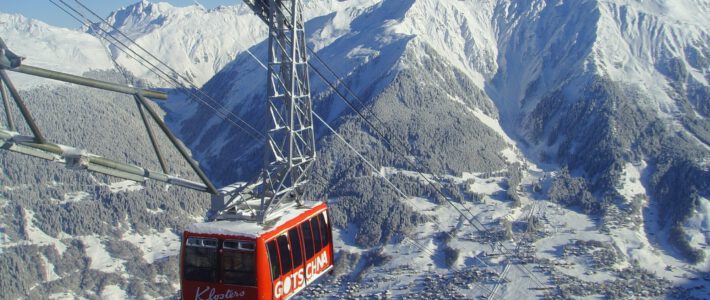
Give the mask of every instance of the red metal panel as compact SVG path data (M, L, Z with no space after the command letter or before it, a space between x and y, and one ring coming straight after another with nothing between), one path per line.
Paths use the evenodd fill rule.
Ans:
M184 279L185 240L189 237L216 238L222 240L232 240L255 241L253 238L238 236L232 236L209 234L198 234L185 231L183 237L181 244L180 265L181 291L182 299L187 300L239 299L246 300L254 300L259 299L258 278L257 281L257 287L248 287L228 284L224 284L219 282L209 282L189 281ZM257 251L256 255L257 263L257 269L260 253ZM256 248L259 249L258 243Z
M316 252L311 259L306 259L305 265L297 266L290 272L281 276L272 282L270 266L265 243L285 233L290 229L299 226L303 222L328 210L325 202L317 205L293 219L286 222L274 229L266 232L256 239L244 236L232 235L192 233L185 231L181 245L180 264L181 293L184 300L241 299L278 300L290 298L331 269L333 265L333 245L331 232L328 233L328 246ZM257 287L248 287L219 283L188 281L184 278L185 241L189 237L215 238L221 240L233 240L254 241L256 248ZM328 229L331 230L330 220L328 220Z
M273 295L275 300L288 299L296 294L301 290L331 269L333 264L332 234L328 233L329 242L328 246L315 253L312 258L306 260L305 266L301 266L282 276L273 282L272 289ZM326 204L322 203L272 231L265 233L263 236L265 243L285 233L292 228L299 226L305 221L327 210Z

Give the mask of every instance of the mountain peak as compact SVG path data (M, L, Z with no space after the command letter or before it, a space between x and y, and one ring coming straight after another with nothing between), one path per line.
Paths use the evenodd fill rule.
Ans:
M233 60L237 53L247 49L267 36L266 28L261 22L245 5L223 6L208 10L198 3L185 7L176 7L166 3L155 3L143 0L113 13L106 19L108 23L127 35L144 49L157 56L183 76L200 86L224 66ZM117 62L138 76L157 83L163 81L143 65L124 53L124 50L113 47L109 47ZM107 28L109 32L114 28Z
M128 23L132 23L148 25L152 24L160 25L163 23L153 23L155 21L166 17L172 14L172 11L177 8L168 3L164 2L155 3L147 0L142 0L114 12L109 15L108 20L116 26L121 26Z
M52 26L37 20L31 19L18 14L6 14L0 13L0 35L11 50L18 55L27 58L22 62L28 65L79 75L90 70L102 70L113 69L114 67L103 45L97 39L86 33L74 30ZM21 74L12 74L16 86L21 89L25 89L45 85L55 85L59 82Z

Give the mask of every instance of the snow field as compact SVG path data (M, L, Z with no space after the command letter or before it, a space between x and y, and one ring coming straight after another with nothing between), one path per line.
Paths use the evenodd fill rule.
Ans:
M125 260L112 257L108 251L106 250L102 240L99 236L83 236L79 238L85 246L86 256L90 258L91 262L89 266L92 269L108 273L116 273L123 274L125 271Z
M107 51L100 41L87 33L63 28L53 27L42 22L26 18L20 15L0 13L0 34L11 51L20 56L27 58L22 62L29 65L77 75L90 70L105 70L114 68ZM10 77L18 89L27 89L40 86L55 86L62 83L55 81L12 72L10 72Z
M177 255L179 253L180 245L180 236L171 230L166 229L162 232L153 231L151 234L143 235L132 232L124 233L122 240L127 241L131 243L142 251L142 256L145 261L150 264L157 260L161 259L165 257Z
M116 300L127 299L129 298L125 291L122 290L120 286L114 285L108 285L104 287L104 288L101 292L100 298L102 299L109 300Z
M115 182L110 184L109 187L112 193L125 192L133 192L142 190L144 189L143 184L128 180L124 180L124 181Z
M61 242L61 239L49 236L35 225L34 217L34 213L30 210L24 210L25 233L27 237L27 243L31 244L42 245L54 246L60 255L61 255L66 251L67 247L64 243Z

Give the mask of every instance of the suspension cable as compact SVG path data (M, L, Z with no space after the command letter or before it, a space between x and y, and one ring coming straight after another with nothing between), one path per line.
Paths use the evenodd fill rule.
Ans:
M313 64L309 62L311 68L339 97L352 110L372 129L375 131L382 141L390 147L398 155L404 159L410 167L432 187L440 195L475 229L480 233L490 233L486 226L476 219L472 212L463 205L464 201L461 201L463 207L471 216L466 216L460 208L454 204L448 196L432 181L421 171L417 168L413 162L396 147L389 140L383 132L363 115L344 94L339 91L336 86L327 79ZM336 78L340 78L309 46L310 51ZM494 241L491 245L495 251L495 246L504 251L500 251L503 253L511 251L500 241ZM534 278L539 286L545 286L534 273L523 266L515 265L522 268ZM353 94L363 107L367 108L357 95L345 84L341 81L338 81L349 91ZM384 127L384 122L378 118L372 110L368 110ZM252 56L260 65L264 66L256 57ZM431 174L436 178L438 177L435 173ZM402 140L395 136L400 143ZM284 9L288 11L288 8L281 6Z
M467 220L470 225L480 233L490 233L490 230L475 217L472 212L463 205L464 201L461 201L463 208L472 216L467 216L464 214L462 209L455 205L451 199L430 179L421 171L417 169L407 156L403 155L399 150L392 145L384 134L358 110L354 106L340 91L338 91L334 85L326 80L319 70L311 65L311 66L314 71L330 88L334 90L341 100L345 102L363 121L367 123L370 128L377 132L378 136L395 151L395 153L405 160L421 178L423 178L442 198L446 200L449 205L457 211L457 213ZM531 271L524 266L519 264L515 264L516 267L524 269L524 271L533 277L540 288L544 285L541 280ZM504 252L513 253L500 241L491 242L493 249L497 248L501 249L503 254ZM432 172L433 177L437 177L438 176Z
M478 221L466 207L462 205L471 216L466 216L460 208L454 204L452 200L430 179L421 171L416 166L403 152L390 141L382 130L374 124L360 111L354 105L343 93L339 91L335 85L328 81L319 69L309 62L309 64L316 74L338 95L340 99L346 103L348 107L356 113L370 128L374 130L380 139L394 151L399 156L417 173L463 217L479 232L489 232L485 225ZM353 95L360 104L363 109L368 111L378 123L384 125L383 121L377 117L370 107L366 106L360 98L343 82L338 78L340 78L320 57L314 50L309 47L307 48L319 62L336 77L339 84L345 87L347 92ZM113 38L119 43L142 59L146 61L146 59L128 47L99 26L99 29L109 36ZM151 56L157 59L156 57L139 45L133 40L129 38L114 26L110 24L108 25L125 37L132 41L136 45ZM220 115L218 110L208 105L220 118L230 122L246 132L246 130L224 116ZM498 248L509 251L502 242L496 241ZM163 72L166 76L177 84L185 88L183 84ZM173 68L167 67L180 77L189 82L190 81L180 75ZM538 282L541 286L542 284L535 274L526 269ZM76 0L75 1L96 16L96 14L80 2ZM249 124L229 111L229 113L233 116L248 125ZM252 57L260 63L260 65L265 66L253 54L249 53ZM69 13L62 8L53 1L48 0L67 13ZM397 136L393 136L394 139L401 143L401 139ZM154 68L160 70L153 63L147 62ZM76 11L62 0L59 0L73 10ZM254 131L263 136L261 133L249 126ZM168 65L158 59L158 61L167 66ZM431 173L437 179L438 175ZM197 99L206 104L201 98ZM109 43L116 45L114 42L109 41ZM205 95L213 101L209 95ZM155 74L162 78L163 76ZM104 19L103 22L108 24ZM82 20L78 20L83 24ZM201 90L197 90L204 94ZM133 58L127 53L129 57Z
M124 33L118 28L101 17L95 12L78 0L75 0L76 3L93 15L103 23L109 26L118 33L122 36L130 41L134 45L154 59L161 65L167 68L174 74L187 83L201 94L211 100L227 112L230 115L238 120L248 128L257 134L261 134L261 132L253 127L247 122L237 116L229 110L222 106L208 95L200 89L188 78L178 72L173 68L149 51L139 44L133 39Z
M452 200L430 179L421 171L414 169L415 172L422 178L444 199L475 229L480 233L490 233L490 230L485 227L486 226L476 219L472 212L463 205L464 201L461 201L463 207L471 216L466 216L460 208L454 204ZM414 167L413 163L390 143L381 131L359 111L352 104L352 102L348 101L342 93L336 89L334 85L326 80L319 70L310 65L317 75L328 85L333 89L340 98L342 100L363 120L368 124L368 126L378 133L379 137L386 143L402 158L411 166ZM524 266L515 263L516 267L523 268L525 272L531 275L539 286L544 286L541 280L531 271ZM496 241L490 244L495 251L495 246L504 251L509 253L513 253L500 241ZM432 173L433 177L437 177L436 175Z
M409 202L415 208L418 206L408 196L383 174L380 173L378 168L375 167L373 163L356 150L349 142L332 127L321 117L317 113L313 112L313 116L315 117L331 132L354 153L372 169L374 174L378 174L389 186L399 194L402 199ZM416 240L403 231L400 231L405 237L411 241L421 249L429 254L434 257L435 253L430 250L416 241ZM443 230L443 226L439 221L428 215L424 214L421 215L430 220L436 226L440 228L446 234L453 239L454 237L449 231ZM484 286L475 282L473 282L489 292L491 292L491 290ZM455 271L462 271L455 266L451 267ZM476 256L474 257L485 265L488 265Z
M187 88L184 84L168 74L159 67L141 55L104 29L99 26L97 27L104 35L96 35L100 38L105 40L110 44L115 46L130 58L138 62L144 67L160 78L164 80L187 95L189 99L196 100L213 111L220 118L230 123L237 128L243 131L253 138L258 139L264 135L255 129L247 122L232 113L227 109L191 83L194 88L192 89ZM74 7L62 0L58 0L76 14L84 18L86 22L64 8L53 0L47 0L56 6L86 27L92 28L90 19L85 16ZM228 117L231 115L240 122L248 126L247 128L238 124L233 120ZM207 102L203 97L205 97L212 102L214 106ZM191 90L199 92L202 96ZM162 65L166 63L161 61ZM190 81L186 77L185 80ZM178 72L176 75L180 76ZM129 52L133 53L132 56ZM114 40L113 42L109 38Z

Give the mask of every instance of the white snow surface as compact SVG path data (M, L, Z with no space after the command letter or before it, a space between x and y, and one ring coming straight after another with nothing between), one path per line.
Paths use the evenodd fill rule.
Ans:
M66 204L74 202L78 202L82 201L86 199L90 196L90 194L84 191L80 191L76 192L72 192L66 193L61 201L58 201L58 204Z
M123 273L125 270L125 265L126 261L122 259L112 257L108 251L106 250L102 239L98 236L83 236L79 238L85 245L86 256L90 258L91 261L89 267L92 269L109 273Z
M133 192L143 190L144 188L142 184L132 181L128 180L124 180L124 181L115 182L110 184L109 187L112 193L123 192Z
M175 7L167 3L151 3L147 1L142 1L110 14L106 21L111 24L129 37L127 38L115 33L127 44L131 44L128 38L135 41L139 46L132 45L131 50L143 56L156 66L165 67L141 49L142 47L176 70L179 75L188 78L199 87L235 58L237 54L248 49L266 36L266 25L258 26L262 22L243 4L232 6L222 6L208 10L198 5L183 7ZM140 78L148 79L156 83L167 84L148 68L149 64L143 65L130 57L136 54L110 46L111 52L117 63L125 67ZM102 23L102 27L108 31L115 32L112 28Z
M75 294L76 293L70 292L62 292L60 293L54 293L47 296L47 299L54 300L59 300L74 299L78 300L81 299L85 299L87 298L80 297Z
M187 227L186 231L193 233L198 233L224 235L234 235L256 239L263 234L279 227L280 226L306 212L319 203L313 202L307 202L303 208L298 208L292 207L279 212L277 215L270 216L270 220L275 220L275 223L266 225L260 225L255 222L236 220L227 220L195 223Z
M627 163L624 168L621 179L619 192L627 201L631 201L635 196L642 196L644 197L648 194L644 185L642 181L642 174L645 170L647 166L647 162L643 162L637 165L631 163Z
M708 245L710 245L710 199L699 197L698 205L688 220L683 224L684 231L691 247L698 249L707 249ZM710 251L705 251L709 255ZM706 262L708 259L707 254L706 256Z
M103 289L100 296L101 299L112 300L128 299L129 297L125 291L121 289L121 287L117 285L108 285L103 288Z
M68 247L59 239L48 235L35 225L34 214L31 210L24 210L25 233L27 237L27 241L31 244L42 245L53 245L61 256Z
M595 60L601 73L609 76L613 80L641 86L648 94L652 105L656 106L662 113L671 115L679 111L667 93L668 87L666 78L653 66L671 58L679 59L684 66L690 70L695 79L707 86L706 76L710 73L710 69L695 69L688 61L687 48L700 48L710 37L710 20L707 13L710 9L710 2L693 0L663 1L659 0L647 1L636 1L632 0L616 1L602 0L599 5L601 17L597 30L598 38L594 45Z
M40 21L35 20L16 14L7 14L0 12L0 34L10 50L21 57L25 57L24 64L82 76L84 72L91 70L100 70L115 69L107 50L99 40L89 34L74 30L50 26ZM9 72L10 77L18 89L26 89L44 85L54 85L61 84L60 82L13 72Z
M389 23L386 30L396 33L415 36L432 47L455 67L463 71L481 88L485 88L485 81L491 79L497 69L496 58L498 54L494 25L491 21L493 15L494 1L480 1L476 2L462 1L417 0L419 1L403 1L402 7L411 5L402 20Z
M131 243L142 251L142 256L145 261L150 264L165 257L177 255L180 248L180 236L171 230L166 229L165 231L159 232L155 231L150 234L139 234L134 232L124 233L121 239Z
M42 260L42 264L44 265L45 271L46 280L47 282L52 281L59 279L61 279L61 277L56 274L54 265L48 260L46 256L42 255L40 257Z

